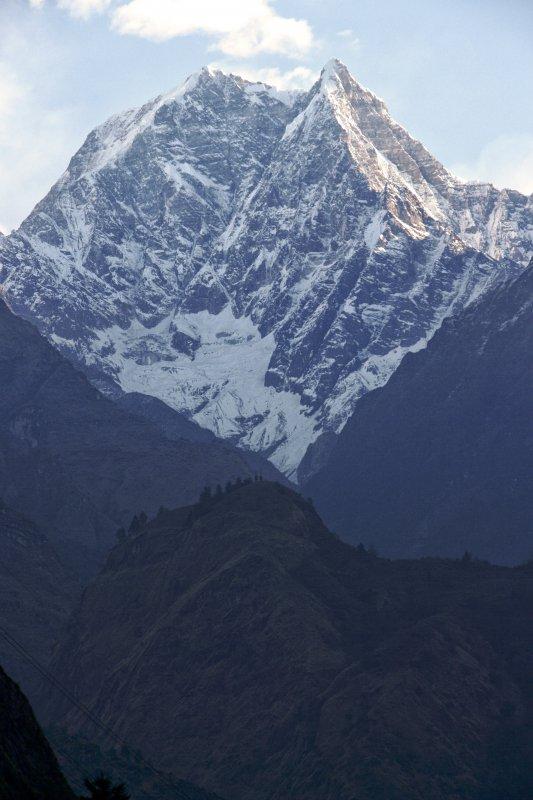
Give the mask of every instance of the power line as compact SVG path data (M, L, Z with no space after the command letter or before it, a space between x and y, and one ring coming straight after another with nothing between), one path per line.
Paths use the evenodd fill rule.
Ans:
M0 636L32 666L63 695L102 732L106 734L122 747L130 749L127 742L120 737L111 727L101 720L51 673L8 631L0 624ZM175 791L177 788L173 780L166 774L161 772L143 757L139 751L138 756L145 767ZM65 757L75 764L81 775L85 773L82 767L70 756L57 747L56 749ZM183 799L187 800L188 794L180 789Z

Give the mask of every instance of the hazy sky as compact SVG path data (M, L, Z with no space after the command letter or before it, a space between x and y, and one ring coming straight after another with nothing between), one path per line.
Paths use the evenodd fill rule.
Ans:
M385 100L392 115L449 167L463 178L486 179L527 192L533 192L533 0L217 0L0 0L0 229L6 231L18 225L59 176L91 128L115 112L134 106L176 85L204 64L215 64L241 74L285 86L308 87L329 57L336 56L345 62L357 79Z

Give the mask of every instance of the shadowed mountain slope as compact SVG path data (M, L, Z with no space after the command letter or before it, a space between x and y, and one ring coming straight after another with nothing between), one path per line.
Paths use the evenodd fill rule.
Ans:
M146 761L140 752L126 746L119 749L102 748L82 735L70 735L61 729L55 727L46 731L48 739L52 747L57 750L57 758L64 773L75 790L81 792L83 788L81 777L85 775L94 775L102 772L117 783L126 783L132 800L222 800L219 796L204 790L188 782L173 778L169 775L153 769Z
M226 796L243 800L353 800L487 800L489 788L505 782L507 800L524 800L525 725L531 718L526 695L532 632L526 618L532 599L532 567L511 569L464 561L388 562L345 544L329 533L309 503L282 485L259 482L175 511L163 511L141 531L115 546L102 573L88 588L53 664L63 683L75 689L84 703L160 767ZM48 716L71 731L91 733L85 719L56 696L48 700ZM501 737L514 744L511 752L496 747Z
M204 485L252 474L259 458L254 454L254 467L249 465L244 454L228 445L214 442L171 441L149 421L129 413L101 394L27 322L15 316L0 299L0 495L9 505L26 513L39 524L58 548L78 570L89 571L112 543L115 528L128 522L134 513L142 509L153 514L159 506L194 501ZM278 474L274 467L261 460L265 476Z
M447 320L424 351L407 356L388 384L359 400L354 415L339 436L324 467L305 486L331 527L350 542L373 543L383 555L406 557L425 555L459 556L467 548L479 557L509 565L533 557L533 428L531 424L533 388L532 338L533 264L519 278L498 288L456 317Z
M78 587L43 533L28 519L9 508L0 501L0 626L16 639L28 652L42 663L47 663L51 657L53 644L57 639L71 609ZM0 663L16 681L20 683L32 701L41 684L39 675L13 647L0 637Z

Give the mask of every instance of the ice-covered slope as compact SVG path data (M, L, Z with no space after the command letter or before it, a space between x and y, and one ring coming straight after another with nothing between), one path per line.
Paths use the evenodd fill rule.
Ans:
M180 89L112 119L91 133L58 183L18 230L0 245L0 277L12 309L32 319L63 352L82 365L99 384L155 395L218 434L264 453L291 475L310 444L323 430L338 430L350 415L358 396L387 381L406 351L422 348L445 317L468 303L501 277L518 273L532 253L532 200L514 192L460 182L391 119L382 101L360 86L339 61L330 61L312 91L291 96L207 68L188 79Z

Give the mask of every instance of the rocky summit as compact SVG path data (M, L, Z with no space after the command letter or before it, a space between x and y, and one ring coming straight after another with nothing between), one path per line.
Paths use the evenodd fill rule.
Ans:
M446 316L461 309L498 280L519 274L532 255L532 201L521 193L458 181L390 116L383 102L357 83L340 61L332 60L309 92L291 94L205 68L176 90L112 118L91 132L61 178L15 233L0 242L0 276L8 302L16 312L34 321L45 335L103 388L154 395L220 436L267 455L288 475L293 475L307 449L320 434L342 429L360 396L386 382L407 352L423 348Z

